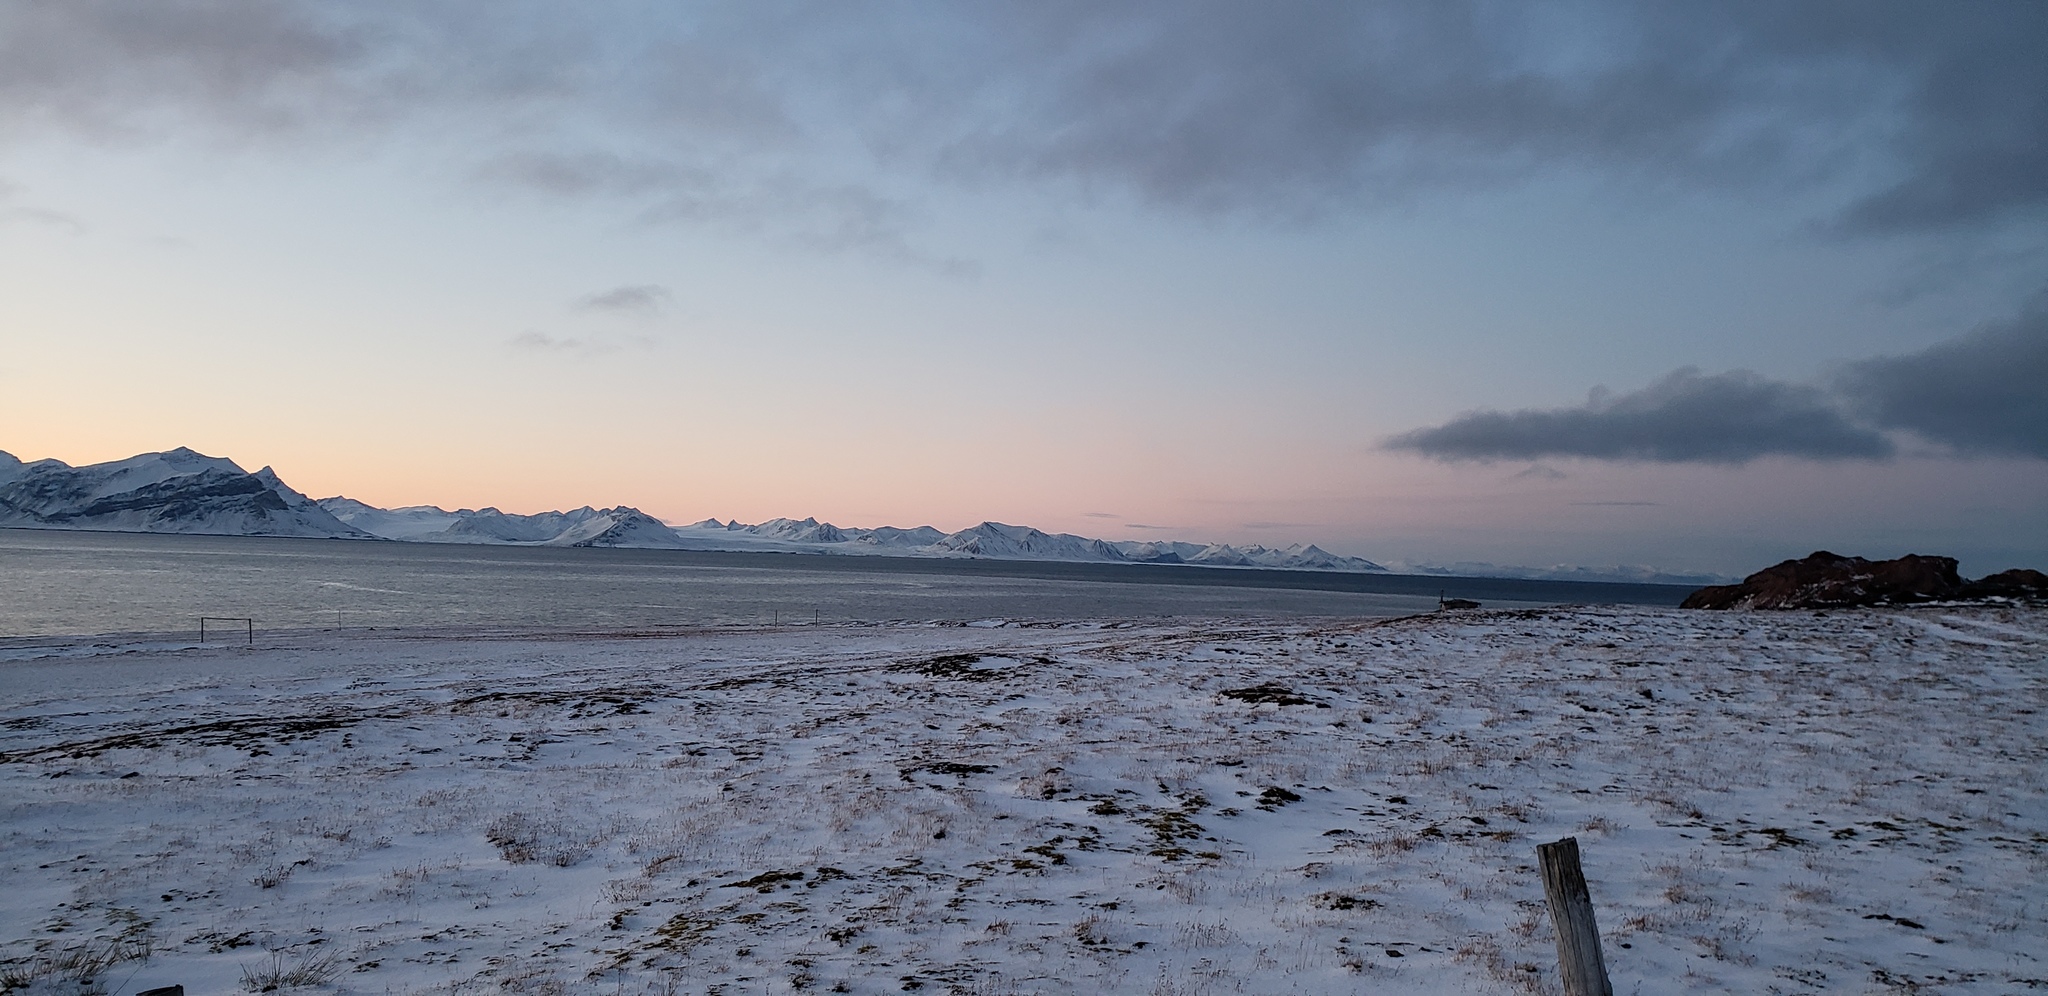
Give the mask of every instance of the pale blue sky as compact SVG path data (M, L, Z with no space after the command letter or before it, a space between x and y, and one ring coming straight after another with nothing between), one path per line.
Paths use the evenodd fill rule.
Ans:
M277 469L298 488L388 504L635 505L669 519L814 515L856 525L1014 521L1105 536L1296 542L1382 559L1652 565L1739 573L1823 545L1848 553L1954 552L1975 572L2048 560L2048 429L2000 432L2043 411L2041 291L2048 276L2048 14L2038 5L1701 4L1676 14L1626 5L982 5L298 4L0 4L0 286L0 450L83 463L182 444ZM1881 398L1857 364L1950 341L1995 325L1989 409L1946 421L1959 388L1917 392L1933 361L1907 361ZM1777 420L1669 419L1669 398L1636 393L1682 368L1750 372ZM1816 419L1883 444L1847 459L1797 441ZM1668 433L1739 436L1740 460L1695 458ZM1526 410L1514 442L1479 433L1462 412ZM1607 434L1599 445L1541 436L1560 417ZM1620 399L1572 414L1598 386Z

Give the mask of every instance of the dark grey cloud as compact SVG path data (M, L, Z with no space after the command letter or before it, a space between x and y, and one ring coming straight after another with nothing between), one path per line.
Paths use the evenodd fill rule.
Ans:
M2048 3L2031 0L1843 0L1534 4L1496 0L1319 4L1013 2L951 6L711 3L686 8L461 0L338 4L281 0L23 0L0 7L0 131L58 127L117 137L205 133L349 141L427 125L462 172L560 195L633 199L649 216L681 221L817 212L824 221L802 227L824 246L900 244L904 204L935 178L963 185L1047 183L1179 209L1305 217L1445 186L1512 183L1549 171L1576 170L1643 185L1819 191L1840 208L1824 220L1845 233L1916 231L2001 222L2048 208Z
M1894 180L1854 202L1841 219L1851 230L1876 231L1955 226L1997 219L2016 209L2039 209L2048 204L2048 57L2048 5L2028 0L1922 6L1891 23L1880 22L1859 47L1904 70L1894 81L1903 86L1893 121L1902 130L1888 148L1893 157ZM1861 6L1852 4L1834 12L1855 21Z
M1875 359L1850 366L1835 385L1858 413L1876 425L1909 431L1963 453L2023 456L2048 459L2048 299L2041 300L2016 319L1993 324L1911 355Z
M1617 396L1597 388L1583 407L1467 412L1444 424L1394 436L1382 445L1445 460L1483 460L1561 457L1672 462L1738 463L1770 455L1817 459L1880 459L1896 452L1889 432L1908 432L1952 454L2048 459L2048 292L2019 314L1914 353L1851 363L1822 385L1792 384L1741 371L1706 376L1691 368L1682 369L1639 391ZM1514 477L1563 475L1537 464Z
M1563 457L1664 462L1740 463L1775 455L1820 459L1883 458L1894 453L1894 445L1878 431L1851 422L1827 393L1816 387L1777 382L1745 370L1707 375L1686 367L1643 389L1616 396L1597 390L1583 407L1469 412L1445 424L1396 436L1384 445L1450 461Z
M657 315L673 297L667 288L660 285L646 284L622 286L584 296L576 301L574 307L578 311L650 317Z

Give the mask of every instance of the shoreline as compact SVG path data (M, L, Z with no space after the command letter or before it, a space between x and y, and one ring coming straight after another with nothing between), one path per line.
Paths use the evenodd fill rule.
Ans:
M1534 590L1555 593L1554 603L1675 605L1697 585L1607 580L1579 580L1308 570L1178 564L1089 562L968 557L926 557L821 552L553 547L539 545L426 543L385 539L359 540L273 536L220 535L0 527L0 537L8 533L157 540L253 541L281 545L310 544L314 550L340 544L388 550L421 551L422 558L467 556L493 559L617 557L623 563L684 566L712 566L820 573L865 573L1260 589L1433 597L1446 586L1475 598L1505 599Z
M0 608L0 639L12 643L112 636L182 638L202 617L253 618L259 632L402 629L607 631L705 626L926 621L1246 618L1285 620L1390 617L1434 609L1440 592L1481 600L1489 606L1530 606L1613 596L1608 588L1491 579L1460 585L1440 579L1359 578L1200 568L750 554L690 554L659 551L508 548L264 538L45 532L0 537L0 561L12 596ZM1685 589L1653 589L1649 601L1675 605ZM1405 594L1326 589L1406 586Z

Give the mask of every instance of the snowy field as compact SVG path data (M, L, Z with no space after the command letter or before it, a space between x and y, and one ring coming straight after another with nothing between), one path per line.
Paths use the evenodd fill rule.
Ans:
M352 993L1555 993L1555 953L1533 855L1537 842L1578 836L1618 993L2007 993L2048 989L2048 611L2010 607L1752 615L1604 608L1470 613L1342 625L1213 624L731 629L662 637L290 638L253 649L167 646L0 651L0 989L77 994L82 973L110 994L181 982L194 995L273 985Z

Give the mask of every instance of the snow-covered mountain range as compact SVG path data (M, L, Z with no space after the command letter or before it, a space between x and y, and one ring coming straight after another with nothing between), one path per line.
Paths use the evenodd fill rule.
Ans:
M205 456L183 447L164 452L143 454L123 460L76 468L54 459L26 463L0 451L0 526L209 534L373 538L370 534L342 522L315 502L284 484L268 466L252 474L230 460Z
M1276 549L1187 543L1115 542L988 521L950 534L931 526L859 528L806 519L779 518L756 524L711 519L672 528L628 507L517 515L493 509L448 511L431 505L384 510L343 496L319 500L319 504L345 524L383 538L423 542L629 547L715 551L743 551L1106 563L1187 564L1205 566L1376 572L1384 569L1368 560L1331 554L1311 545Z
M713 519L674 529L690 549L773 549L797 552L865 554L1105 563L1187 564L1201 566L1377 572L1385 569L1368 560L1331 554L1309 544L1280 549L1173 542L1106 541L1062 533L1050 534L1032 527L986 522L949 534L928 525L911 528L843 528L811 518L800 520L780 518L754 525Z
M414 542L668 549L690 549L667 525L639 510L624 506L600 509L587 506L566 512L551 511L528 515L505 513L495 508L449 511L432 505L383 509L340 496L320 500L318 504L341 522L377 538Z
M386 509L341 496L314 501L284 484L268 467L251 474L232 461L179 449L75 468L55 459L26 463L0 451L0 527L379 539L411 542L741 551L1106 563L1183 564L1200 566L1382 573L1386 569L1369 560L1332 554L1309 544L1282 548L1177 542L1109 541L988 521L950 534L932 526L853 528L807 519L779 518L756 524L710 519L675 528L627 505L519 515L494 508L446 510L432 505Z

